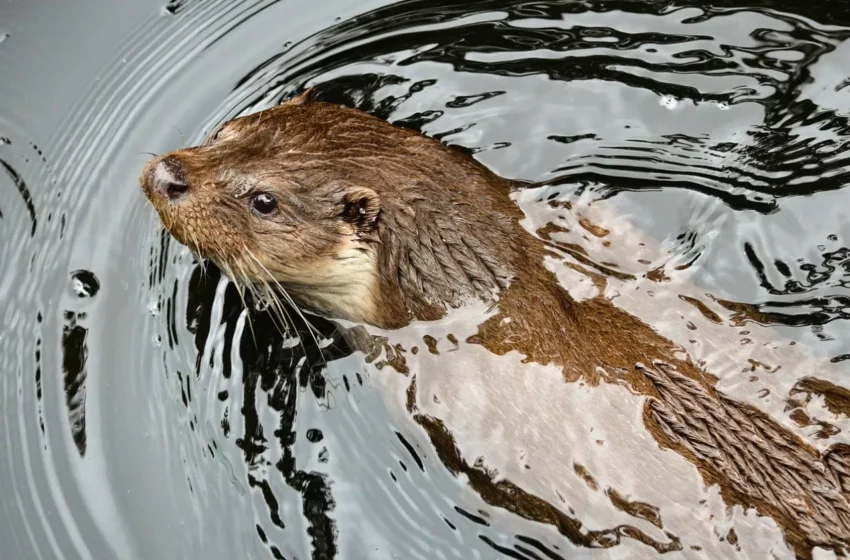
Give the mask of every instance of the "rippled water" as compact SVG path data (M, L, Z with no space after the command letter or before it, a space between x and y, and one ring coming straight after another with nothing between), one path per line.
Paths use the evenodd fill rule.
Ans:
M454 558L694 557L794 558L795 554L773 517L727 505L717 486L704 484L691 464L649 440L639 420L641 398L615 386L571 384L547 372L517 386L510 376L524 366L511 357L488 357L456 340L481 317L473 310L425 337L417 327L390 334L386 354L366 357L345 347L334 322L316 320L324 337L281 335L261 307L246 311L235 289L211 266L205 274L186 249L168 238L138 189L137 177L149 156L194 143L228 118L274 105L311 85L320 99L352 105L465 150L504 177L553 184L517 197L535 229L558 218L550 193L593 216L595 226L576 227L568 240L583 247L583 259L627 273L620 289L659 302L622 304L705 363L723 392L760 409L822 453L848 442L850 340L843 322L850 316L848 207L850 88L850 13L842 2L478 2L218 1L9 3L0 6L0 478L0 551L9 559ZM432 379L446 373L470 407L448 411L444 419L470 469L446 459L406 408L410 378ZM521 489L510 503L481 490L476 472L486 472ZM487 391L504 383L515 405L492 426ZM492 358L490 368L507 376L486 382L465 371ZM530 445L540 432L559 435L553 448ZM614 252L591 233L611 231Z

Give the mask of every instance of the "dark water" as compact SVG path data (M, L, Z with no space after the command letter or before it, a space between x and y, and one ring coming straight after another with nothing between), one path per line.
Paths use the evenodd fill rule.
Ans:
M559 422L563 446L536 449L501 432L480 440L499 445L480 454L525 466L529 473L500 473L552 503L564 516L518 515L471 489L467 475L442 462L424 432L404 410L410 375L426 375L430 361L373 360L344 347L334 322L312 319L321 334L280 335L261 305L245 310L234 288L211 266L205 274L187 251L167 237L138 189L137 177L149 156L200 141L217 123L276 104L311 84L320 99L348 104L455 145L506 177L534 182L556 178L560 195L603 212L599 225L633 239L637 231L659 249L639 284L681 303L640 317L674 339L692 296L713 304L691 338L709 337L711 313L728 315L733 347L778 345L805 348L805 357L763 371L722 349L691 347L694 358L706 360L724 391L755 405L820 451L848 441L848 335L850 263L847 184L850 173L850 12L844 2L409 2L197 1L85 3L8 2L0 6L0 528L2 559L470 558L688 557L794 558L794 553L771 518L726 506L716 487L702 485L691 465L646 443L642 454L637 396L543 380L506 427ZM458 421L457 446L472 464L478 455L474 435L488 431L469 417ZM444 338L437 344L457 376L478 356ZM549 219L537 193L519 201L537 226ZM561 389L569 406L542 413ZM619 255L619 267L637 266L635 252ZM611 443L589 468L585 463L602 441ZM668 466L688 481L674 484ZM514 368L508 356L494 367Z

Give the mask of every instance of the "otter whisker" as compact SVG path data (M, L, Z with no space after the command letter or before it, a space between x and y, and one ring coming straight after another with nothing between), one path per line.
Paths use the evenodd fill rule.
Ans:
M304 315L298 306L283 287L274 277L256 256L246 247L245 250L249 255L266 274L275 285L290 305L298 314L306 326L308 331L312 337L322 359L326 362L321 346L316 335L319 331L314 327ZM263 279L267 287L269 285L267 280ZM306 355L306 347L305 352Z
M247 281L247 277L244 272L245 271L240 270L242 273L242 281L235 274L231 268L227 263L222 261L217 264L224 272L234 286L245 310L247 315L246 321L250 329L255 346L258 345L249 307L244 296L244 287L247 286L250 288L251 284ZM252 289L252 294L256 300L258 298Z
M281 323L278 329L281 335L288 334L293 332L297 334L297 329L292 319L271 287L266 283L262 283L263 293L263 298L274 312L272 317L276 317ZM282 327L283 331L279 328Z
M308 328L308 330L315 342L323 361L325 361L320 347L312 330L312 327L297 307L292 299L275 280L275 283L289 302L290 306L296 310ZM264 282L268 289L271 296L277 303L280 308L284 310L286 309L282 302L280 300L277 293L265 280ZM306 347L303 343L299 334L299 340L306 357L307 351ZM286 316L289 317L288 311Z
M204 259L201 252L199 243L197 239L194 234L190 232L190 236L194 244L194 252L198 259L199 265L201 268L202 275L205 280L207 277L207 264ZM192 249L190 246L190 252Z
M216 263L218 266L235 286L237 282L237 278L230 267L228 263L222 260L217 260Z
M260 277L259 280L263 288L266 298L271 300L269 302L278 314L281 320L286 320L291 328L297 332L297 329L294 322L283 304L280 300L277 294L266 278ZM245 249L254 260L261 266L263 266L250 251L246 247ZM275 283L279 289L283 290L283 289L275 280ZM293 307L297 308L293 303ZM269 274L267 270L264 271Z
M297 333L294 323L285 308L269 285L261 279L259 286L254 283L250 284L252 293L259 294L259 288L263 288L261 294L255 297L261 297L268 305L272 312L271 316L276 329L282 337L289 333L293 332ZM306 347L304 349L306 355Z
M314 333L318 333L319 332L309 321L303 314L298 306L285 289L274 277L270 272L254 254L249 249L245 248L247 252L268 276L268 279L271 280L284 296L289 304L294 308L306 325L313 336L315 342L318 344ZM269 282L264 279L264 281Z
M231 278L246 312L246 321L250 329L255 347L258 345L255 332L253 326L253 322L250 311L245 299L244 294L245 285L251 290L251 286L248 282L244 271L239 263L236 263L242 276L242 281L237 281L232 275ZM252 289L252 294L256 300L256 296Z
M264 279L260 279L263 290L262 297L274 311L273 316L277 316L281 323L274 323L282 337L285 333L283 331L297 331L294 322L279 300L274 292ZM250 282L240 264L240 268L247 283L254 294L256 295L254 284ZM245 247L244 249L250 253Z
M181 137L181 139L185 144L185 135L181 129L175 125L170 125L170 127L176 130L177 130Z

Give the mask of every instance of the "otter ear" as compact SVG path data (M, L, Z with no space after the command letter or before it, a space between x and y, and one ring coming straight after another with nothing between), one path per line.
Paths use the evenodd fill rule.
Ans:
M358 233L370 231L374 226L380 211L381 205L380 198L377 193L368 188L362 187L352 187L347 190L343 198L344 209L342 215L343 219L354 226Z
M313 100L313 87L311 86L306 89L302 94L298 96L288 100L284 103L285 105L298 106L309 105Z

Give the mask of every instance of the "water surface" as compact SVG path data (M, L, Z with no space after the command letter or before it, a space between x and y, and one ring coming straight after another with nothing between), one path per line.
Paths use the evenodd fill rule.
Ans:
M569 384L551 371L538 371L499 434L485 426L488 383L461 376L473 364L510 375L526 366L509 357L490 360L462 341L484 312L473 310L435 327L429 340L416 328L389 336L404 349L405 367L392 351L372 360L344 346L334 322L311 318L322 336L280 334L262 306L245 308L232 284L165 235L138 188L138 174L150 156L198 142L222 121L277 104L311 85L320 99L351 105L463 149L504 177L531 182L557 179L554 187L517 196L533 228L557 219L547 199L568 200L623 242L611 255L591 233L574 234L594 262L613 264L636 275L620 289L668 297L639 316L708 364L722 391L762 410L822 453L847 441L850 277L847 214L850 18L843 2L382 2L228 1L92 2L84 3L9 2L0 7L0 437L0 547L9 559L446 558L704 557L792 558L796 555L772 518L726 505L716 486L705 486L690 463L654 448L639 422L640 397L616 387ZM474 490L467 475L445 462L405 406L412 375L423 382L451 372L482 416L445 413L465 460L492 472L547 500L562 518L519 514ZM547 449L522 443L541 418L563 431L563 445ZM767 368L727 349L733 346L775 357ZM796 362L772 351L792 346L805 349ZM720 328L693 302L699 300L727 324ZM723 335L734 341L720 350L704 341Z

